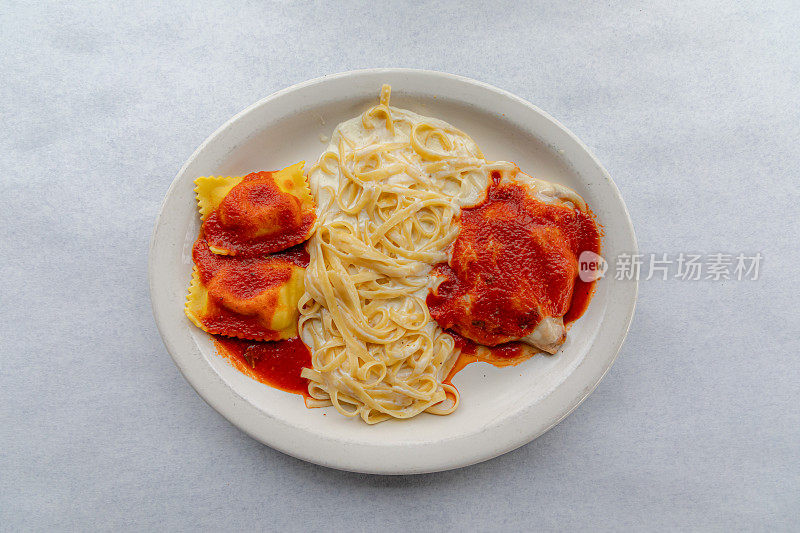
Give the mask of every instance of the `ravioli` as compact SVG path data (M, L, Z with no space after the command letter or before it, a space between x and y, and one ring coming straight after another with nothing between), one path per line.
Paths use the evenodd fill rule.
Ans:
M198 205L202 220L202 231L212 252L216 254L244 257L256 257L280 251L304 241L309 238L316 219L315 204L305 177L302 172L304 161L274 172L255 172L243 177L200 177L195 180Z
M185 310L187 317L200 328L210 333L253 340L281 340L297 336L298 314L297 304L304 291L304 269L298 254L277 254L272 256L246 259L213 254L202 234L193 247L193 257L195 264Z

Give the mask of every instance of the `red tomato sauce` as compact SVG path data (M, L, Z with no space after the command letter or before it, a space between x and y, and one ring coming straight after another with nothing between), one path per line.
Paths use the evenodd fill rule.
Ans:
M215 343L220 354L227 358L233 366L246 375L262 383L287 392L308 396L308 380L301 377L301 371L303 367L311 368L311 353L303 342L297 337L285 340L264 342L260 341L251 341L227 337L220 335L214 335Z
M217 209L207 216L202 225L202 230L208 242L213 246L231 251L233 255L241 257L254 257L277 252L298 244L307 239L316 218L314 209L302 209L300 200L294 196L279 189L272 176L275 172L256 172L248 175L226 195ZM271 232L262 236L258 233L266 228L271 228Z
M563 316L565 324L573 322L585 312L594 290L595 282L583 282L578 276L577 259L583 251L601 252L601 232L593 214L561 205L547 204L530 197L524 186L512 183L500 184L497 174L484 202L474 207L462 209L460 218L461 230L454 244L451 262L437 265L431 273L442 279L437 288L430 291L426 301L432 317L455 338L462 352L448 379L468 364L480 360L499 366L515 365L532 356L537 350L510 339L523 337L531 333L544 316Z
M272 259L282 259L304 268L308 266L310 259L304 242L267 257L241 258L237 256L230 256L214 254L210 249L207 241L202 230L193 247L192 254L193 260L199 271L201 281L205 284L217 273L224 268L240 268L247 265L262 264Z
M472 341L452 331L447 331L455 340L455 344L461 351L453 367L443 382L452 385L452 380L454 376L468 365L479 361L488 363L498 367L515 366L531 357L537 353L536 349L520 342L509 342L494 347L480 346Z

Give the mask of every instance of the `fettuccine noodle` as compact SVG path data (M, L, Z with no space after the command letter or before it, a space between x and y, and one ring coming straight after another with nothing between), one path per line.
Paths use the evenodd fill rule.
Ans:
M390 418L410 418L422 412L444 415L456 410L459 400L457 390L444 382L458 355L453 337L442 331L431 318L425 303L431 266L448 260L448 248L459 233L455 220L461 206L478 203L486 189L491 170L513 165L504 162L488 163L472 138L445 122L389 106L390 88L384 85L379 103L359 117L338 125L327 150L309 172L310 183L318 204L317 228L308 244L310 262L305 275L305 293L300 302L300 335L312 351L312 368L303 369L302 376L310 380L308 407L333 405L343 416L360 417L370 425Z

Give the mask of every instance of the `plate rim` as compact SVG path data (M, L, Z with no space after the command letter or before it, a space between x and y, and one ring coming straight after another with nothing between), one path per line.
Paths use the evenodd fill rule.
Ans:
M208 145L216 141L238 121L253 111L286 94L311 86L349 77L378 76L382 74L424 76L465 83L510 99L536 113L559 129L586 154L610 187L612 193L622 210L623 227L632 246L631 253L638 253L638 244L632 219L620 191L607 171L593 153L577 136L551 115L524 99L510 92L481 81L454 74L432 70L404 68L372 68L345 71L306 80L275 92L246 107L226 121L202 142L184 163L173 179L161 202L149 244L148 261L148 282L151 307L159 333L168 352L181 373L200 397L231 423L256 440L288 455L327 467L356 472L382 474L416 474L454 469L485 461L513 450L537 438L551 429L570 414L594 391L613 365L630 330L638 297L638 279L632 282L632 293L626 309L624 324L611 356L600 373L572 399L561 413L533 431L527 430L512 438L505 438L501 445L490 450L468 454L454 454L449 460L415 464L413 453L403 460L397 457L378 463L349 458L344 454L315 454L286 445L287 439L268 438L253 429L244 408L230 403L230 396L240 397L218 375L216 387L211 382L200 383L200 376L181 357L161 314L154 290L157 276L155 264L159 232L164 226L165 206L186 170ZM273 426L293 432L307 433L301 428L287 425L246 403L253 410L272 421ZM342 446L365 446L371 448L386 448L392 445L355 444L332 440L315 434L316 439ZM229 391L214 391L220 384ZM468 439L479 435L468 435L460 438ZM553 395L563 383L548 395ZM210 373L216 375L209 365ZM524 410L517 415L524 416Z

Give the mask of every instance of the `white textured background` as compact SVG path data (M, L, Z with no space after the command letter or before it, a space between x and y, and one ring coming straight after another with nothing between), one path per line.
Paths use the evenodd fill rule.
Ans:
M288 2L44 3L37 5L3 1L0 11L0 529L337 530L703 529L796 530L800 527L800 319L798 308L800 137L800 8L796 2L542 2L528 5L474 1L293 3ZM300 462L253 441L204 404L180 375L162 345L150 312L146 279L148 241L162 196L182 163L205 137L236 112L278 89L325 73L376 66L424 67L473 77L516 93L551 113L591 146L616 181L631 211L642 252L763 252L762 279L748 282L642 281L636 317L618 361L593 395L570 417L533 443L492 461L448 473L394 478L343 473Z

